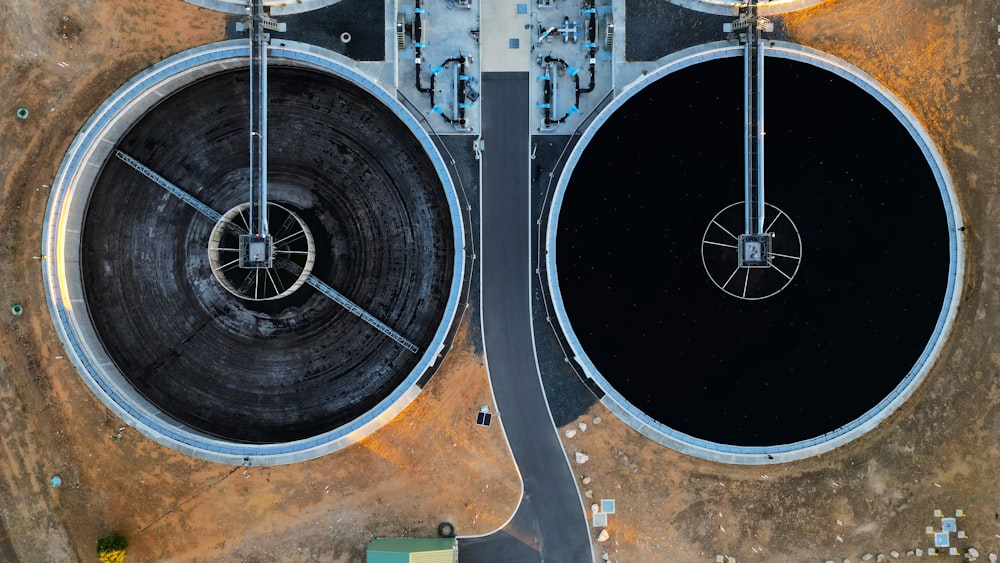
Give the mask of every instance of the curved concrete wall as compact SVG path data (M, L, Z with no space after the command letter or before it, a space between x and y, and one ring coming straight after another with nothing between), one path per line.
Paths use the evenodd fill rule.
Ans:
M578 362L588 376L607 393L601 402L624 421L644 435L662 444L695 457L735 464L772 464L800 459L832 450L860 436L878 425L912 395L933 365L951 330L960 299L964 266L964 245L958 229L961 225L961 214L951 178L940 154L918 120L895 95L862 70L833 56L797 44L775 41L764 47L766 56L795 60L825 69L853 83L874 97L906 127L931 167L945 207L949 232L949 261L948 284L940 313L933 332L922 353L904 379L882 400L859 418L835 430L812 439L792 443L760 447L735 446L707 441L677 431L653 419L629 403L600 373L588 356L574 332L561 297L557 272L556 243L559 213L573 169L598 128L625 102L655 80L698 63L714 59L743 56L743 47L729 42L718 42L684 50L662 59L657 70L629 85L595 118L573 150L557 186L549 216L546 237L548 284L557 318Z
M314 69L340 76L365 89L398 116L425 148L444 187L449 206L456 252L445 313L432 341L413 370L393 392L364 415L339 428L308 439L278 444L246 444L227 441L193 430L161 412L130 385L108 355L91 322L84 296L80 271L80 235L90 190L116 143L138 118L163 98L202 77L225 70L249 66L249 46L242 39L205 45L170 57L139 74L114 93L85 124L69 148L53 184L45 216L42 239L43 271L47 301L56 329L72 362L93 392L126 423L165 446L202 459L237 465L249 461L270 465L286 464L316 458L354 443L391 420L419 394L418 380L433 367L456 315L464 279L464 227L457 192L439 152L419 123L392 95L369 78L349 67L350 62L333 52L310 45L286 41L271 49L271 56L282 63Z
M739 12L739 6L746 4L745 0L741 1L725 0L664 0L664 2L674 4L697 11L712 14L737 16ZM758 4L759 13L764 16L780 14L797 10L823 3L828 0L760 0Z
M265 0L264 5L270 8L270 14L274 16L300 13L319 9L336 3L341 0ZM185 0L189 3L208 9L234 14L247 14L248 0Z

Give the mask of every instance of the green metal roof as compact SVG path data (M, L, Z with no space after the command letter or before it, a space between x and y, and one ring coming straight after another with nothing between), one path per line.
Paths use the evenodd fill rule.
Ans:
M452 563L454 559L455 538L377 538L372 541L367 551L367 563L410 563L415 560L424 563ZM410 557L414 554L420 554L415 558Z

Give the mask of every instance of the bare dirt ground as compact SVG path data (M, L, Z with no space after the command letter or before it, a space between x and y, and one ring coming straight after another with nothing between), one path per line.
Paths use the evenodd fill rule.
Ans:
M506 521L519 494L517 476L498 427L475 428L470 414L491 400L473 329L464 328L437 378L403 415L359 445L314 461L290 467L229 468L178 455L126 429L122 441L109 439L121 425L89 392L66 361L48 318L37 261L47 188L73 135L102 100L135 73L169 54L223 37L223 16L174 0L44 2L12 0L0 14L0 173L0 219L5 235L0 255L0 367L0 561L92 561L96 539L115 530L131 537L130 560L356 561L371 535L433 535L437 522L448 519L464 534L488 532ZM599 405L562 429L577 428L577 436L564 439L568 452L585 451L591 460L574 468L594 500L616 498L619 512L609 518L610 540L594 544L616 561L708 561L723 553L744 561L859 561L862 555L929 547L923 528L937 524L931 512L961 508L969 515L959 523L971 538L958 546L1000 553L1000 373L998 264L990 258L1000 252L998 128L1000 61L996 31L1000 12L991 0L836 0L786 18L790 39L843 57L881 80L915 111L942 151L955 181L966 222L967 264L963 300L951 341L915 397L876 431L832 453L801 462L760 468L729 466L692 459L660 447L615 420ZM26 307L17 319L5 312L13 302ZM32 112L25 122L14 117L21 105ZM54 473L64 478L59 490L47 485Z
M714 561L717 554L731 555L739 561L861 561L864 554L907 557L909 552L934 546L924 527L941 528L934 509L950 514L961 507L968 516L958 522L970 539L952 539L962 552L974 546L982 556L1000 552L1000 446L1000 352L998 348L1000 293L996 260L1000 230L997 220L1000 170L997 142L1000 125L1000 48L997 44L999 9L993 0L836 0L786 17L789 39L836 55L867 71L888 86L916 113L942 152L953 177L965 219L967 252L964 293L954 331L938 362L913 398L875 431L831 453L800 462L772 466L740 467L695 460L658 446L616 420L600 405L562 428L578 430L574 438L562 438L571 456L578 450L591 456L585 465L573 465L578 476L592 479L580 492L590 491L595 503L604 497L617 499L617 514L609 516L609 540L594 543L598 557L606 551L612 561ZM578 422L588 424L586 432L579 431Z
M67 361L50 322L41 283L40 232L50 184L73 136L103 100L135 73L177 51L224 38L224 16L177 0L56 1L12 0L0 12L0 179L0 221L5 235L0 254L0 418L0 562L95 561L96 539L115 531L130 537L129 561L359 561L371 536L435 536L438 522L451 521L459 534L486 533L505 523L520 496L519 480L499 424L485 429L474 424L479 405L493 405L482 357L477 350L478 329L466 316L454 346L437 376L401 416L357 445L313 461L292 466L236 468L195 460L160 446L128 428L117 442L110 438L123 425L93 396ZM25 314L16 318L7 311L14 302L23 305ZM30 110L27 121L15 117L19 106ZM54 474L64 481L58 490L48 484Z

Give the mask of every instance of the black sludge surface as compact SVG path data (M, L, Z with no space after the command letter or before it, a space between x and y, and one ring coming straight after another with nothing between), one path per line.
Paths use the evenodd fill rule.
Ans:
M636 407L675 430L720 443L749 446L774 445L817 437L856 419L881 401L909 372L927 344L942 306L948 276L948 232L944 204L929 166L903 126L875 100L850 83L814 66L768 57L766 64L766 200L791 216L801 234L803 253L799 272L783 292L761 301L743 301L721 292L709 279L701 262L700 243L709 221L725 206L744 199L741 58L699 64L662 79L631 98L597 133L574 171L559 219L558 276L568 315L583 346L605 378Z
M230 295L212 276L206 247L213 223L113 156L106 163L90 201L84 227L82 271L89 309L105 347L130 382L159 408L188 425L231 440L266 443L306 438L337 427L365 412L394 389L414 367L438 327L450 287L454 252L451 221L441 183L418 141L385 107L361 90L333 77L310 71L272 66L269 75L269 199L297 212L311 227L318 253L313 273L421 348L415 355L307 285L282 300L253 303ZM118 147L221 213L249 199L248 75L244 70L219 74L190 86L164 101L137 123Z

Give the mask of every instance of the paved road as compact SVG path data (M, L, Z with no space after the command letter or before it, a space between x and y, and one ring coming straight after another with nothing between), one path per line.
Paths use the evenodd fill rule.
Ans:
M580 563L593 560L588 529L580 498L545 401L534 355L531 321L530 262L532 222L530 213L529 106L529 75L525 72L491 72L482 74L482 129L485 146L482 169L482 296L484 337L487 360L498 409L524 483L524 494L514 519L501 531L483 538L461 540L459 553L462 563L535 561Z

